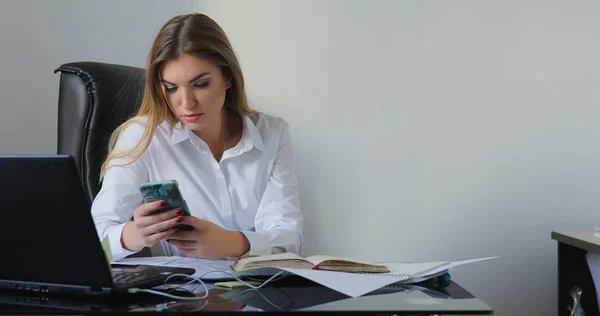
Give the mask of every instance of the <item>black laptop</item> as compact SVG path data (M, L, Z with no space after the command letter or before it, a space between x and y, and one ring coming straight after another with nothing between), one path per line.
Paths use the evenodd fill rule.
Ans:
M28 156L0 156L0 239L3 243L0 264L0 289L22 290L45 293L67 293L91 295L112 294L118 295L128 293L127 288L147 288L162 284L172 274L192 274L196 271L192 268L142 266L110 266L105 255L90 212L91 206L84 192L81 180L73 158L65 155L54 155L48 156L30 155Z

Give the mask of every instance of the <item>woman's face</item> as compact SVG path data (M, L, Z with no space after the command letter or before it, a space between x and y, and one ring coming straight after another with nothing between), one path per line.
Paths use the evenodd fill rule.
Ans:
M229 80L224 78L218 66L207 60L188 54L184 54L177 59L166 62L160 75L163 93L171 110L177 118L193 131L200 131L221 118L221 111L225 101L226 91L231 85Z

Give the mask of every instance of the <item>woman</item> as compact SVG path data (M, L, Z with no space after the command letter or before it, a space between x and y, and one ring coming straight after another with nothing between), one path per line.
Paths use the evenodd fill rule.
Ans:
M137 115L120 126L112 135L108 156L101 170L102 187L92 204L92 213L100 238L108 237L114 260L119 259L149 247L163 255L183 255L207 258L233 258L248 255L264 255L283 252L301 253L303 216L300 211L291 140L287 123L283 119L256 112L248 106L241 69L226 34L215 21L202 14L191 14L174 17L163 26L153 43L148 59L144 97ZM182 216L182 210L172 210L156 215L150 214L165 205L163 201L144 203L138 186L143 183L176 179L191 212L191 216ZM176 230L181 223L195 228L190 231Z

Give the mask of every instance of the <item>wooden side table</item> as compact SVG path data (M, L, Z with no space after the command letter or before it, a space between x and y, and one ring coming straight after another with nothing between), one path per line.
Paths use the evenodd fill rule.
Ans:
M558 315L571 315L569 308L573 303L571 292L575 287L579 287L582 291L581 298L581 304L586 316L600 315L598 304L597 295L591 273L587 263L586 254L590 252L600 254L600 238L594 236L592 231L560 232L552 231L551 238L558 242Z

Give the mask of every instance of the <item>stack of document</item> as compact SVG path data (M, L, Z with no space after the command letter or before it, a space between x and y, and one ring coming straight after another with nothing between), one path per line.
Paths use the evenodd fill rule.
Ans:
M207 281L226 280L231 280L237 277L258 276L270 276L284 271L305 278L351 297L358 297L395 283L414 283L438 276L449 271L453 268L464 264L496 258L492 257L452 262L448 261L413 263L380 263L387 266L390 271L389 273L352 273L333 271L302 269L265 267L244 271L234 272L231 268L232 260L210 260L187 257L170 256L172 257L156 257L126 258L112 263L116 264L139 265L137 264L179 267L187 267L196 269L195 276Z

